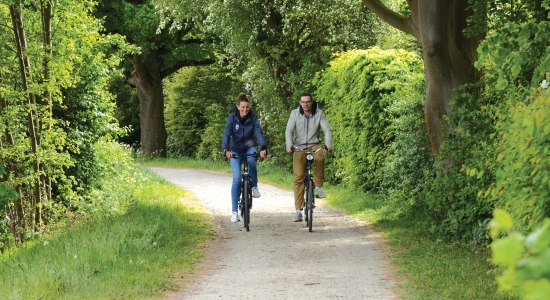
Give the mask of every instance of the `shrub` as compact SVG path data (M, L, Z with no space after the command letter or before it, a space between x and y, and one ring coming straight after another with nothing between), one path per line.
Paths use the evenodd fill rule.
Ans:
M232 106L239 91L239 84L218 68L213 67L189 67L181 69L166 82L166 110L165 114L168 137L167 142L168 155L174 157L182 156L195 157L203 139L212 140L212 136L205 136L207 127L213 127L208 122L220 122L207 114L213 111L207 108L212 105L224 112L223 121L227 115L228 108ZM220 149L222 132L207 132L217 136L220 142L216 145L216 150Z
M530 99L531 103L516 103L509 111L511 120L503 125L503 131L499 141L498 154L496 160L497 167L495 186L487 191L497 206L505 209L513 216L519 231L524 233L533 230L543 222L544 218L550 216L550 121L550 93L548 89L542 90L538 89Z
M330 68L319 74L315 83L317 87L315 97L326 106L326 112L332 127L334 148L334 179L364 190L380 191L384 186L389 186L401 180L395 169L399 164L398 157L409 156L413 160L418 153L423 151L422 147L415 149L402 149L409 152L399 153L398 145L406 144L412 148L426 141L407 141L407 135L416 133L403 128L408 121L396 121L401 117L406 118L412 115L422 120L421 114L418 109L422 102L422 88L423 77L421 61L415 54L402 50L382 50L375 48L367 50L350 51L339 55L330 63ZM399 136L398 144L395 144L397 131ZM417 137L421 139L422 132ZM417 127L413 128L423 130Z
M491 236L495 239L491 245L493 257L493 263L500 267L501 273L497 279L500 291L518 295L522 299L546 299L550 293L550 243L550 218L547 218L530 233L526 236L514 230L514 222L512 216L505 211L497 208L494 213L494 217L489 226L491 229Z

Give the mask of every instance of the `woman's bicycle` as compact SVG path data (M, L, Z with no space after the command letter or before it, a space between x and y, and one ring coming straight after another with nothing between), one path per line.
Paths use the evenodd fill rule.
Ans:
M313 218L313 210L315 207L314 184L312 167L314 160L314 154L322 150L326 150L326 147L322 147L314 151L307 151L294 145L293 151L298 152L304 152L306 159L306 177L304 186L305 190L305 202L304 213L308 228L309 232L312 232Z
M246 231L249 231L250 217L250 209L252 206L252 194L251 177L249 171L248 161L248 157L252 157L257 158L258 154L254 153L255 154L232 154L232 158L237 158L242 155L243 160L241 172L240 192L240 196L238 203L238 208L244 224Z

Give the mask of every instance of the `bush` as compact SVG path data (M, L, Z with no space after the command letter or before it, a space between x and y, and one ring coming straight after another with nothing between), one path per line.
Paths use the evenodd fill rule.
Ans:
M548 153L543 150L548 148L547 129L548 110L542 103L530 105L537 97L548 98L548 94L539 96L532 94L546 76L550 59L549 37L550 25L540 7L534 9L528 5L513 18L504 17L491 20L495 30L490 30L478 49L478 60L475 64L482 72L481 80L473 85L462 87L462 93L456 96L451 102L453 114L446 120L449 130L442 145L436 169L436 177L432 182L426 197L426 208L434 221L433 230L446 237L466 240L476 244L489 242L489 237L486 227L495 205L506 208L523 227L522 232L534 228L530 225L541 222L542 215L549 216L545 199L549 199L547 185ZM494 11L499 14L504 12Z
M430 183L425 196L425 209L431 217L433 232L447 238L454 239L462 239L475 244L482 244L488 241L486 226L491 216L493 204L489 200L479 196L479 192L485 189L494 182L494 167L496 132L494 121L496 113L495 97L486 96L479 98L468 92L470 87L466 87L461 94L454 97L451 104L454 114L446 120L449 129L442 144L438 159L434 165L435 178Z
M197 158L211 160L220 160L226 158L222 155L221 146L221 141L224 128L227 117L226 109L220 104L215 103L206 108L206 114L207 124L204 130L202 140L198 148L196 155Z
M494 213L494 219L490 222L491 236L495 239L491 245L493 256L492 261L498 266L502 272L497 279L500 291L514 294L520 296L521 299L546 299L550 293L550 245L550 218L547 218L530 233L526 236L518 232L513 230L514 226L513 218L504 210L496 209Z
M503 124L503 131L499 141L498 154L496 160L497 167L495 186L487 191L497 206L505 209L512 215L517 225L517 229L523 233L531 231L542 223L544 219L550 216L550 119L550 93L548 89L542 90L538 89L531 98L531 103L518 103L509 109L511 121Z
M217 126L208 122L220 122L220 119L214 119L210 114L213 110L208 108L213 105L225 113L216 116L224 120L231 109L240 90L239 82L234 81L225 73L217 67L189 67L181 69L167 81L165 89L166 97L166 127L168 135L167 142L167 151L169 156L176 157L182 156L195 157L203 140L211 141L215 138L219 140L215 147L218 152L221 147L221 136L224 128L219 132L205 131L208 127L212 128ZM204 149L205 143L201 149L202 155L215 149ZM214 144L208 144L210 148Z
M332 127L335 152L333 162L335 181L342 181L351 186L358 187L366 191L379 191L383 188L393 186L402 181L403 177L416 176L408 173L415 172L414 168L421 169L413 165L419 157L425 157L423 144L426 142L423 129L415 124L422 120L421 108L423 101L423 76L421 60L414 54L403 50L382 50L374 48L367 50L350 51L339 55L330 63L330 67L319 75L316 80L317 89L315 95L318 101L326 106L327 115ZM421 175L411 181L423 180ZM413 125L412 128L403 128L408 125ZM404 162L410 158L410 165ZM399 166L406 169L398 171ZM402 146L407 148L398 149Z
M433 178L433 167L431 151L429 147L428 138L423 119L424 87L422 80L416 80L396 91L393 96L395 100L387 110L390 116L391 124L389 128L392 132L394 139L387 149L387 155L383 165L383 190L387 196L387 200L398 205L391 208L397 213L414 205L423 203L423 197L429 181ZM405 202L409 205L399 205Z

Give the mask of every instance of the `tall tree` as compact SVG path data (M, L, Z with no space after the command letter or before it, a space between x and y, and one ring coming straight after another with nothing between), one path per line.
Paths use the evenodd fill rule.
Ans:
M450 99L460 85L475 81L478 75L474 66L476 59L476 50L480 40L480 35L467 36L464 32L468 25L467 20L473 13L468 4L469 0L406 0L411 13L410 16L401 15L390 9L379 0L363 0L364 4L383 20L396 28L414 36L421 46L426 78L426 97L424 109L424 116L433 154L438 154L445 130L442 121L442 117L451 115Z
M63 207L69 206L73 209L85 203L85 198L96 175L97 160L92 149L95 142L117 133L111 117L110 95L106 90L107 83L117 68L125 43L121 38L99 33L102 29L100 21L90 16L94 1L80 0L44 0L36 1L10 0L0 2L0 39L7 42L0 44L0 218L0 252L11 241L21 241L33 235L27 234L59 217ZM12 237L7 237L7 227Z
M140 148L144 153L165 155L167 134L165 129L164 110L163 79L185 66L207 65L214 62L209 50L205 49L195 22L190 17L179 23L164 19L151 0L137 1L111 0L99 2L97 13L105 17L105 25L108 31L126 36L127 40L141 48L140 52L134 54L129 58L133 67L127 79L129 83L136 87L139 100L140 126Z
M19 63L19 68L21 88L27 103L28 126L30 146L32 151L32 162L34 173L34 177L32 185L34 193L31 198L31 205L34 209L34 220L35 224L39 224L41 220L41 205L43 193L43 183L41 179L41 167L39 154L40 150L40 131L39 118L37 110L37 94L29 87L33 82L32 69L28 53L28 46L26 33L24 27L22 8L22 3L19 1L14 1L9 7L12 23L14 35L14 40L17 51L17 56Z
M260 115L263 119L269 119L264 128L272 144L276 147L283 147L280 132L284 130L289 106L295 105L297 94L306 90L313 90L312 80L317 72L323 68L335 52L371 46L375 43L373 21L374 17L361 3L354 0L278 0L274 1L260 0L253 1L236 0L232 1L210 1L208 8L208 27L219 37L225 60L232 68L234 74L244 82L257 103ZM170 0L176 3L183 0Z

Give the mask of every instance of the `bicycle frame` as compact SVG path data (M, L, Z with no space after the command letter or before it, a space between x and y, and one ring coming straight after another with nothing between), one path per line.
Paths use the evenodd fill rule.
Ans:
M250 214L250 209L252 205L252 195L251 178L249 170L248 161L248 157L252 157L256 158L258 154L232 154L231 158L237 159L240 155L243 159L241 171L241 175L240 190L241 191L238 206L242 216L245 229L249 232Z
M294 146L293 149L296 152L304 152L306 159L306 176L304 184L305 192L305 204L304 211L307 224L309 232L312 232L313 216L313 210L315 206L314 185L312 166L314 162L314 154L322 150L326 150L326 147L322 147L314 151L306 151L304 149Z

